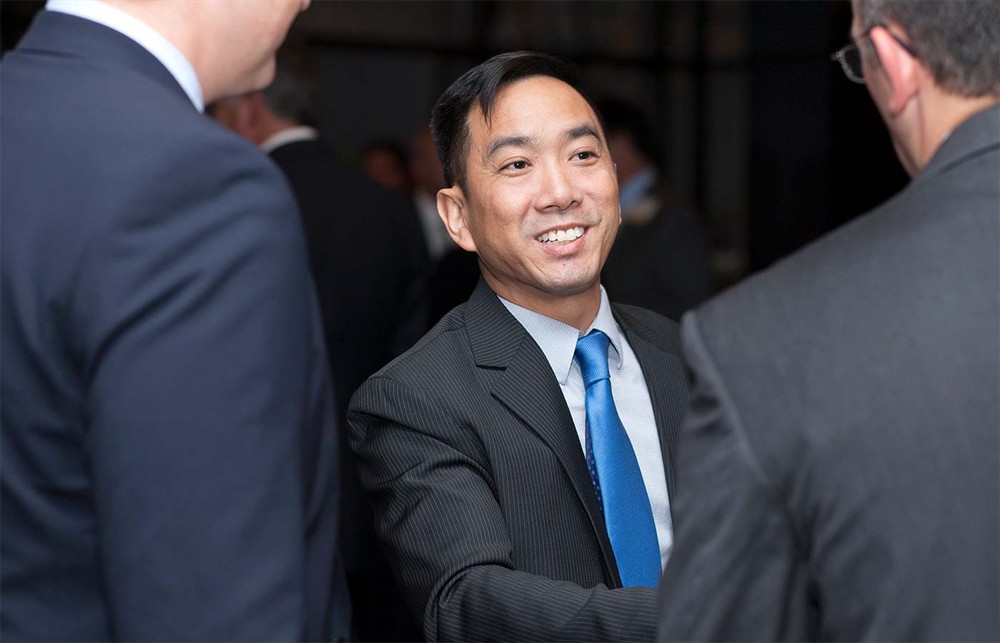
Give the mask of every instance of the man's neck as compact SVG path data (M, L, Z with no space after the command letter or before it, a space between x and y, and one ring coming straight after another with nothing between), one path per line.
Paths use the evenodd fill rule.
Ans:
M928 164L942 144L957 127L976 114L1000 104L1000 96L990 96L969 98L937 91L926 106L920 137L917 142L917 165L921 170Z
M600 308L601 297L600 284L596 282L585 290L571 295L555 296L528 287L512 289L496 282L486 269L482 269L484 278L493 291L505 299L517 305L573 327L581 331L586 331L594 321Z

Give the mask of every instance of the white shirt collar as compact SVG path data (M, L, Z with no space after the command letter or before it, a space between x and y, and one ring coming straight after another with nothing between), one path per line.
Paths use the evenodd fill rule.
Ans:
M613 316L605 289L601 286L601 302L597 316L585 332L581 332L573 327L520 306L498 296L501 302L521 324L542 350L559 382L564 385L568 379L573 364L577 340L593 330L601 330L609 337L612 349L609 350L609 367L620 370L623 363L622 338L620 329Z
M318 138L318 133L316 129L306 126L296 126L276 133L259 145L260 149L265 153L269 153L281 146L295 142L314 140Z
M176 80L199 112L204 112L204 102L201 85L194 69L190 62L170 41L146 23L125 12L97 0L48 0L44 9L71 15L98 23L114 30L131 39L144 48L162 64Z

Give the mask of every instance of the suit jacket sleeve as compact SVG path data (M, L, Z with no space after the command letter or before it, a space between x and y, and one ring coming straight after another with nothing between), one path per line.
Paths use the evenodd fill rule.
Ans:
M701 335L696 313L684 317L682 332L684 352L694 380L691 404L682 429L677 459L676 494L672 507L676 541L661 586L659 640L808 640L812 637L809 581L804 552L778 492L750 448L739 413Z
M376 510L378 532L415 614L421 619L427 640L622 640L651 639L655 632L655 590L648 588L609 589L603 585L586 589L574 583L555 580L515 570L511 542L495 490L498 482L492 478L488 460L473 432L450 414L446 400L434 399L391 377L375 376L354 395L350 416L352 445L358 457L360 477Z
M93 472L106 591L114 634L121 639L295 639L306 635L306 585L329 592L329 567L324 582L308 576L305 561L306 527L329 531L329 555L319 558L332 562L336 499L332 479L336 445L323 353L301 232L291 196L276 169L240 141L221 142L192 146L188 139L154 157L158 178L118 187L132 205L125 217L97 235L86 260L96 264L79 283L80 326L87 337L84 366L89 377L87 449Z

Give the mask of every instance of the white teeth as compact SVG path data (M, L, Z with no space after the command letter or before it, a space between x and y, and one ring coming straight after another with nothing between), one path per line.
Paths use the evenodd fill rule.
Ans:
M567 229L547 232L541 235L537 238L540 242L546 243L561 242L568 242L580 238L584 233L584 228L579 226Z

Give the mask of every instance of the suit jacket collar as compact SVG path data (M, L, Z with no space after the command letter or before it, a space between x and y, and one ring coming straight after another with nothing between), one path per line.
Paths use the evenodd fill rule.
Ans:
M518 417L548 445L562 466L578 498L585 508L598 539L608 573L608 585L620 586L620 580L600 507L594 492L572 420L557 381L545 356L527 332L502 304L481 277L466 307L466 326L475 363L479 368L494 373L485 379L492 395Z
M139 74L161 85L171 93L195 110L185 91L173 76L159 60L136 42L112 29L92 21L57 12L42 10L38 14L15 51L26 53L35 52L85 60L95 64L104 65ZM109 97L125 101L129 97Z
M620 580L600 506L595 495L573 422L558 383L544 354L531 337L503 305L482 278L465 308L466 326L475 363L486 375L483 380L494 397L518 417L548 445L561 464L577 496L587 512L599 541L609 575L610 586L620 586ZM679 359L660 343L654 332L641 326L624 308L612 305L613 311L649 382L672 381L683 377ZM686 399L674 399L668 387L649 385L649 389L667 471L668 493L672 495L673 480L670 456L676 448L676 433L663 428L677 425L684 412Z
M943 142L919 177L929 177L943 172L972 156L991 150L1000 149L1000 106L994 106L972 116L958 126Z

